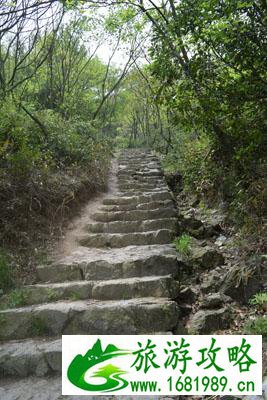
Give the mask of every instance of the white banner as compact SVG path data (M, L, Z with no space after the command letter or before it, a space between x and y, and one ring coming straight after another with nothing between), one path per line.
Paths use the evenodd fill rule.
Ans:
M129 335L63 335L62 340L62 395L193 395L246 395L251 394L262 395L262 337L254 335Z

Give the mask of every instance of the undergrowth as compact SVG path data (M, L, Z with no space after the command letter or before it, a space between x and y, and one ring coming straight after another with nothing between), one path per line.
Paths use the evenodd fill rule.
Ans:
M267 318L265 317L257 317L256 319L250 320L246 322L243 328L243 332L244 334L253 335L262 335L264 341L266 341L267 339Z
M9 257L5 251L0 249L0 291L4 292L9 289L14 285L13 273L12 271L11 258Z
M182 255L189 256L191 252L191 249L192 239L190 235L184 233L179 237L174 240L174 242L173 242L178 253L181 253Z
M12 255L13 269L15 280L24 283L28 276L33 272L38 259L43 258L44 251L49 243L55 241L61 234L67 221L78 211L81 204L87 201L99 191L104 190L106 186L107 174L113 146L112 141L98 132L91 124L78 119L65 120L57 113L50 110L39 111L38 118L46 128L47 137L43 137L37 125L12 104L7 101L2 106L1 112L2 118L0 122L0 210L0 246ZM12 285L14 278L10 277L7 257L0 254L0 287L8 288Z

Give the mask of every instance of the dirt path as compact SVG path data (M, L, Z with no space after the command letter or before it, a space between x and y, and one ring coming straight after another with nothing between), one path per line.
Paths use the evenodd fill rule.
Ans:
M104 192L99 194L89 201L83 208L79 216L72 220L65 232L64 236L54 251L52 258L55 262L65 256L68 256L80 247L76 240L76 238L83 234L84 227L89 224L93 222L92 216L99 208L102 204L104 199L110 196L114 196L118 191L118 180L117 176L118 166L117 157L111 163L111 168L110 168L107 186L107 190Z

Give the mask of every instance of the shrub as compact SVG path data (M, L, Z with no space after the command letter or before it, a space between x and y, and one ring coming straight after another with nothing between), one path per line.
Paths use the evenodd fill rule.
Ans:
M177 251L178 252L182 254L182 255L189 256L191 252L191 247L192 239L190 235L186 234L182 234L180 237L175 239L174 242L175 247Z
M3 302L0 304L4 307L1 308L13 308L23 306L27 304L27 300L29 295L26 289L16 288L9 293L3 297Z
M261 293L257 293L250 299L249 303L258 307L258 308L264 310L262 311L267 311L267 292L259 292Z
M262 335L263 336L263 340L266 341L267 339L267 318L265 317L259 317L255 319L247 321L244 326L243 331L244 334L258 335Z
M10 258L2 251L0 253L0 289L4 291L4 292L8 289L12 287L14 283L13 280L10 262Z

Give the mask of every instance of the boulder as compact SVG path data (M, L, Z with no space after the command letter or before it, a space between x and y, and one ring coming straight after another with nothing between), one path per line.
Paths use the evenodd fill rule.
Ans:
M182 189L182 176L180 172L176 171L177 172L165 172L165 178L168 186L172 192L177 193L181 191Z
M207 246L203 247L193 247L192 252L192 256L191 254L190 259L195 265L205 269L210 269L224 264L224 258L222 254L218 251L210 246Z
M229 328L231 321L231 311L229 307L224 307L219 309L213 310L200 310L195 314L194 314L189 323L190 331L195 334L209 334L215 331Z
M204 293L217 292L219 289L223 278L221 274L216 270L214 270L209 273L204 281L201 286L201 291Z
M231 301L231 298L221 293L212 293L204 298L201 303L200 306L200 308L205 309L214 309L222 307L225 303L227 303Z
M227 239L226 236L222 235L218 235L220 236L216 239L215 244L216 245L220 247L224 245Z
M221 292L242 303L247 303L250 298L256 293L262 290L264 282L266 282L267 276L267 269L265 264L258 261L254 256L252 259L248 260L247 264L243 266L241 265L236 265L225 275L221 289Z
M198 295L198 291L194 288L190 287L185 287L181 289L178 295L178 301L186 304L190 304L194 303L197 299Z

